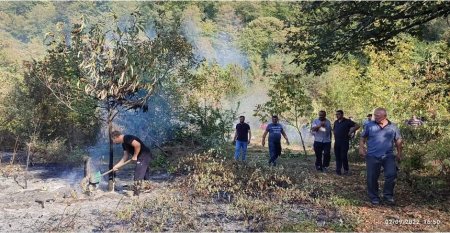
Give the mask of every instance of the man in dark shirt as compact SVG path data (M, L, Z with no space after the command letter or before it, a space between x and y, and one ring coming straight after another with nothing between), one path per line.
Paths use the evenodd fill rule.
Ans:
M240 122L236 125L236 130L235 135L233 141L235 144L235 160L239 160L239 158L241 147L242 149L242 161L246 160L247 149L247 145L250 143L251 135L250 127L247 123L243 122L245 121L245 117L244 116L240 116L239 118Z
M341 176L341 172L342 166L344 169L344 174L347 175L349 171L348 158L349 142L352 136L360 127L360 126L353 121L344 117L344 112L341 110L336 110L336 116L337 120L334 123L333 132L335 139L334 150L336 158L336 173Z
M149 180L149 164L152 156L150 150L138 137L131 135L124 135L117 131L113 131L111 135L112 139L115 144L122 144L124 152L122 159L112 168L116 171L128 160L129 155L132 155L131 160L136 162L134 177L134 194L138 195L141 188L143 184L142 180Z
M272 115L272 123L267 126L262 138L262 145L264 148L265 144L265 139L268 133L269 133L269 154L270 152L269 167L272 163L274 167L275 165L276 167L276 160L281 154L281 134L286 140L286 142L289 146L289 141L287 137L281 124L278 123L278 116L274 115L273 117Z

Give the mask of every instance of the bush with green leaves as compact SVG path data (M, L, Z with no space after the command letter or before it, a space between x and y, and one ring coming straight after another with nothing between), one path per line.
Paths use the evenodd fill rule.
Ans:
M201 106L195 105L190 107L183 117L183 120L188 123L182 130L179 136L189 140L196 144L200 144L207 148L212 147L218 147L228 141L232 131L233 122L237 115L235 110L222 110L219 108L211 106Z
M445 178L446 179L450 178L450 147L449 126L447 122L429 122L423 126L415 127L407 126L405 125L400 127L404 143L404 158L401 165L408 175L417 174L422 171L431 175Z

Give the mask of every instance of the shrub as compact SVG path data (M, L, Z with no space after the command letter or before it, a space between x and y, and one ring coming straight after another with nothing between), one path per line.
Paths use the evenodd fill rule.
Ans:
M86 155L85 151L79 148L75 148L73 151L69 151L67 147L65 139L58 138L47 142L40 140L34 137L28 145L30 153L30 163L55 163L76 164L81 164L83 155Z

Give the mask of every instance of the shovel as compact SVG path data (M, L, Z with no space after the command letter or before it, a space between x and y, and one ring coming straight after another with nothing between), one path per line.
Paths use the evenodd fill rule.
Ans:
M111 169L107 171L103 173L102 173L99 171L98 171L94 174L88 174L81 180L80 185L82 189L84 192L89 191L89 186L92 184L98 184L103 176L113 172L113 169ZM126 161L118 168L121 168L132 161L131 159Z

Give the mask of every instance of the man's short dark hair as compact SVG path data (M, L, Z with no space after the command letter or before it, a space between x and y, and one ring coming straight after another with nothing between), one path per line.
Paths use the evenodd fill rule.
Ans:
M372 117L372 114L368 114L367 117Z
M120 136L122 134L118 131L113 131L111 134L111 138L116 138Z
M278 116L276 115L272 115L272 118L274 118L278 119Z
M344 114L343 110L337 110L336 112L341 114L344 115Z
M240 116L238 117L240 118L244 118L246 117L242 115Z

